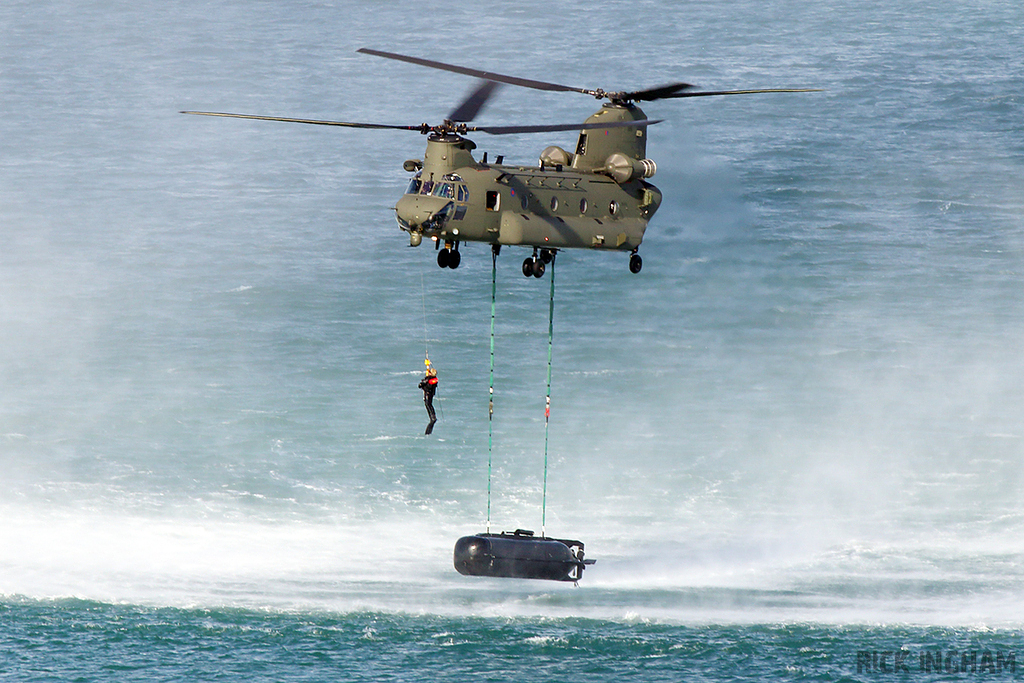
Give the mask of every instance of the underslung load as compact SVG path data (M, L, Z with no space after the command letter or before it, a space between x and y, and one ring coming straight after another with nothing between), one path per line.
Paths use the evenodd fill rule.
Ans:
M454 567L462 575L508 578L539 579L576 582L581 578L585 567L596 562L584 559L584 545L581 541L535 537L532 531L519 529L512 533L504 532L500 534L485 533L459 538L454 549Z
M594 560L584 560L584 545L581 541L552 538L546 536L546 512L548 453L548 431L551 401L551 370L555 281L554 270L556 251L551 251L546 260L551 266L549 310L547 392L545 403L545 429L541 533L540 537L535 537L533 531L518 529L513 533L491 534L491 487L493 444L494 382L494 331L496 296L496 265L500 244L492 247L492 270L490 360L487 504L487 519L484 533L462 537L456 542L453 554L454 566L461 575L502 578L537 579L576 582L581 580L585 566L595 564ZM545 260L538 259L535 264L543 274ZM524 274L530 261L524 264Z

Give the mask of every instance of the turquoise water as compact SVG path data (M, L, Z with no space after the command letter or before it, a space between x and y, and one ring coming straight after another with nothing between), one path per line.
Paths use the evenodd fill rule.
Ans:
M1024 361L1024 140L1021 107L1024 11L1014 3L903 4L593 2L584 9L532 3L448 6L443 14L416 3L137 3L125 8L55 1L0 6L0 676L10 680L361 679L368 680L590 678L652 680L763 678L872 680L889 674L862 653L909 652L907 678L924 677L921 654L943 652L943 677L976 675L951 665L963 653L1019 654L1024 571L1022 467ZM649 150L665 200L642 245L644 272L632 276L622 255L563 252L557 262L547 534L583 540L596 564L574 585L462 578L450 565L455 539L482 530L486 517L489 250L465 244L460 269L440 271L429 248L409 249L391 209L408 182L400 163L424 152L418 135L185 117L178 110L201 109L403 124L440 120L473 86L469 79L356 54L364 45L572 85L625 90L685 79L703 88L820 87L824 93L651 102ZM495 529L540 528L549 281L521 277L522 250L505 249L498 262L492 522ZM584 96L503 88L479 117L481 125L583 121L598 105ZM574 135L476 137L481 152L529 165L548 144L572 147ZM440 370L440 421L429 439L419 390L425 350ZM987 677L1021 677L1007 667Z
M367 613L331 614L123 607L76 601L7 605L0 614L18 613L11 628L4 628L1 664L21 680L197 680L247 678L288 681L325 680L520 680L526 678L561 681L579 678L655 681L694 680L874 680L878 678L974 678L1018 681L1022 675L1016 660L1022 641L1019 632L924 627L788 624L680 626L643 621L608 621L580 618L551 620L534 618L508 619Z

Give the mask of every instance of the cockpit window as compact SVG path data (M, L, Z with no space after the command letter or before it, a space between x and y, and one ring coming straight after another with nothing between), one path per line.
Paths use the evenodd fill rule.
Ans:
M452 199L455 198L454 185L450 183L439 183L434 186L432 194L436 197Z
M464 185L456 185L452 183L444 182L435 182L431 180L422 180L418 173L411 181L407 190L407 194L417 194L427 196L431 195L437 197L453 199L458 195L458 201L463 202L468 201L468 191Z

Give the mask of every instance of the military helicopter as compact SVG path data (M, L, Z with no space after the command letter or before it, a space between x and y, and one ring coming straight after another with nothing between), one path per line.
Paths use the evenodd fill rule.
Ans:
M647 128L661 121L649 119L635 103L680 98L765 93L815 92L810 89L780 89L692 91L693 85L679 82L638 91L610 91L574 87L494 73L406 55L363 48L357 52L479 78L481 82L439 125L390 125L214 112L184 111L188 114L359 128L415 131L428 136L424 158L407 160L402 167L414 175L395 208L399 228L409 234L410 246L419 246L425 236L434 241L439 267L454 269L461 264L461 242L488 242L496 255L502 246L526 246L534 253L523 261L523 276L540 278L558 250L575 248L629 252L629 271L639 274L643 261L638 252L648 223L660 206L663 193L646 180L656 174L656 163L646 156ZM502 83L545 91L582 93L606 102L582 124L487 126L469 125ZM553 145L542 150L538 166L505 165L502 155L489 164L486 152L479 161L471 154L477 145L463 135L472 131L495 135L568 131L580 130L574 153Z

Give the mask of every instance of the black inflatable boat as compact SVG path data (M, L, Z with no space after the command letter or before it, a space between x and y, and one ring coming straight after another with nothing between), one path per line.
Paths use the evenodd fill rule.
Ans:
M460 574L471 576L536 579L576 582L581 578L585 567L597 561L584 559L584 544L579 541L534 536L532 531L519 529L514 532L497 534L484 533L461 538L456 542L454 550L454 566Z

